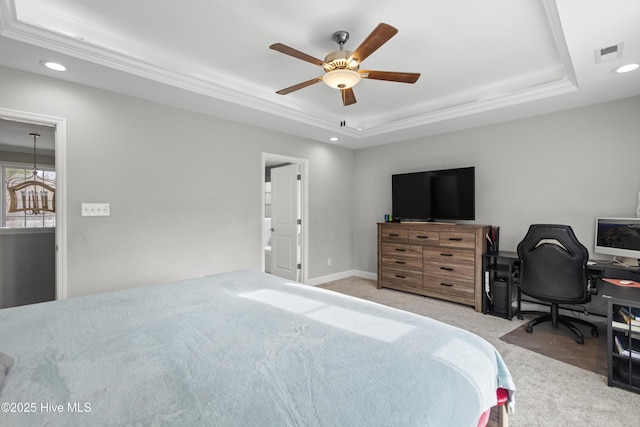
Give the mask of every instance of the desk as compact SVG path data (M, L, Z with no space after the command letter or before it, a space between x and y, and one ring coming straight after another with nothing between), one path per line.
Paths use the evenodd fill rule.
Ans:
M618 315L621 306L629 311L633 308L640 309L640 288L617 286L601 279L607 278L640 281L640 267L629 267L608 263L591 261L586 270L599 293L591 296L591 302L579 305L561 305L561 309L574 310L600 316L607 318L607 381L609 386L620 387L640 394L640 360L619 353L613 339L618 339L626 349L640 349L640 332L634 332L633 326L625 327ZM521 319L521 296L519 288L519 259L516 252L488 252L485 256L484 272L485 284L491 292L491 305L487 295L485 295L485 313L498 315L510 319L515 313ZM496 303L498 286L503 282L507 287L507 292L502 292L503 303ZM517 307L512 307L512 289L517 295ZM525 301L549 305L527 296Z
M640 311L640 300L630 301L612 298L608 302L607 333L607 343L608 385L623 388L640 394L640 355L640 334L636 331L640 326L635 326L625 321L623 315L628 315L632 310L636 312Z
M627 355L621 354L613 339L619 340L621 347L636 349L640 346L640 336L633 332L634 325L626 325L623 319L619 314L621 308L638 310L640 306L640 288L634 287L617 286L601 279L605 278L624 279L640 282L640 267L629 267L607 263L596 263L587 267L592 276L597 276L598 294L596 298L592 298L592 302L606 304L607 324L607 385L623 388L640 394L640 361Z
M612 298L624 300L640 301L640 288L621 287L605 282L601 278L611 278L633 280L640 283L640 267L631 267L603 262L597 262L587 265L587 270L593 280L598 293L592 296L591 302L581 305L562 305L563 308L586 312L603 317L607 316L608 300ZM519 259L517 253L502 251L498 252L488 252L485 256L484 270L485 274L485 281L488 273L492 286L497 271L501 270L507 272L498 279L507 280L508 286L507 301L513 301L512 292L517 294L518 306L512 308L511 304L505 301L503 306L508 308L507 312L500 310L500 315L509 319L520 311L520 304L521 296L517 286L518 266ZM488 302L485 288L484 313L496 314ZM545 304L530 297L526 297L524 301ZM511 286L512 282L516 286Z
M587 270L596 281L595 285L598 290L598 294L593 296L591 303L584 305L589 313L595 314L603 316L607 316L607 308L608 300L613 298L617 299L633 301L640 301L640 288L626 287L617 286L602 280L602 278L606 278L625 279L640 282L640 267L628 267L620 265L608 263L596 262L595 264L587 265Z

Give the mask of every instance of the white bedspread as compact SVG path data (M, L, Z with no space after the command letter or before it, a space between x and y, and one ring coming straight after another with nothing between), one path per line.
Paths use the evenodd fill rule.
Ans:
M15 426L177 426L476 426L481 413L496 403L496 387L515 389L509 372L495 348L478 336L434 320L325 290L297 284L257 272L240 271L186 281L0 310L0 350L16 359L0 392L0 425Z

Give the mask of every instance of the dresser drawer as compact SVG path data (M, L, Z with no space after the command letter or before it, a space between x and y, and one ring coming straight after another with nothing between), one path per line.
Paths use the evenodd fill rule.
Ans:
M381 230L381 239L384 241L407 242L408 240L409 231L407 229L388 227L386 227Z
M382 268L397 268L410 270L418 272L422 272L423 262L421 258L417 257L408 257L400 255L396 257L396 254L387 255L383 254L381 257Z
M422 260L422 253L423 249L422 246L416 245L401 244L391 243L382 243L381 247L382 255L388 257L417 258Z
M409 288L422 289L423 281L423 276L421 271L415 271L400 269L388 268L382 267L382 280L383 284L392 286L409 287Z
M475 249L475 234L463 232L440 232L439 238L439 242L440 246L449 247Z
M431 248L425 247L423 251L425 261L461 264L475 264L475 253L469 250L450 248L439 248L441 247Z
M423 263L424 273L441 276L446 278L450 277L462 279L467 279L473 282L475 271L474 264L448 262L437 260L438 261L429 260L425 258Z
M438 232L422 230L410 230L408 238L409 243L425 244L434 245L439 245L439 234Z
M475 298L474 279L462 279L451 277L446 277L437 275L425 274L423 282L423 290L433 294L438 297L449 300L473 305Z

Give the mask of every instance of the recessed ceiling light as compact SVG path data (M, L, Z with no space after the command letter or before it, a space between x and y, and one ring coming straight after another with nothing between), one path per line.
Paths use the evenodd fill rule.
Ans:
M41 63L40 64L49 69L56 71L66 71L66 67L63 65L55 62L43 60L39 62Z
M335 142L339 140L337 137L333 137L329 138L330 141Z
M630 63L632 64L627 64L616 68L612 71L616 73L624 73L636 70L640 68L640 64L634 63Z

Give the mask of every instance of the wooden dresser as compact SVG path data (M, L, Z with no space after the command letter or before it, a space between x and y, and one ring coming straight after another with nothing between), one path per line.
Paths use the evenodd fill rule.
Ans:
M378 288L391 288L473 306L476 311L482 311L482 260L487 248L487 241L485 237L491 226L483 225L462 225L439 223L378 223Z

